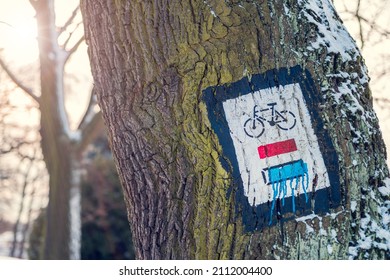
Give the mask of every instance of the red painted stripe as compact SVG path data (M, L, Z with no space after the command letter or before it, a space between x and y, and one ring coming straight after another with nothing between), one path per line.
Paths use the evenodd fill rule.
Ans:
M293 152L297 150L297 148L296 143L294 139L290 139L288 140L282 141L269 144L261 146L258 147L258 152L261 159L287 153Z

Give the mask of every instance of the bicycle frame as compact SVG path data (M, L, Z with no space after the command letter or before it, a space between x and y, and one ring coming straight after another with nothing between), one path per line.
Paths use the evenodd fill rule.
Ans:
M275 102L273 103L269 103L266 105L270 107L269 108L257 110L255 109L259 106L257 105L255 105L253 111L253 119L259 119L265 121L266 121L272 126L273 126L279 123L283 122L287 120L279 111L275 109L275 107L277 103ZM269 111L267 110L271 110L271 120L268 120L260 115L257 114L263 112ZM276 121L275 122L275 117L276 115L281 118L280 120Z

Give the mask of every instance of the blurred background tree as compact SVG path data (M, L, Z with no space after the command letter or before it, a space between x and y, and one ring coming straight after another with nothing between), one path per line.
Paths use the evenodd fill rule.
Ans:
M68 1L36 0L2 1L0 10L0 104L0 255L28 258L25 248L29 248L29 256L34 259L50 257L43 249L49 246L46 240L48 211L56 211L46 207L49 200L49 189L58 188L58 184L50 180L54 165L58 165L55 172L65 172L66 168L61 167L63 163L54 161L51 172L45 164L41 146L53 147L57 145L43 144L40 128L54 124L42 124L40 118L44 116L50 122L55 120L59 126L60 113L68 119L67 127L63 127L60 133L77 152L77 162L83 163L77 168L80 175L81 205L81 245L78 257L89 259L108 259L133 258L130 234L122 195L115 169L111 160L101 124L95 129L98 133L91 137L82 136L85 140L81 146L79 141L80 132L92 128L86 124L91 122L90 117L98 112L91 91L92 84L82 32L82 25L77 0ZM390 3L386 0L333 0L334 4L344 22L360 47L369 69L375 105L386 141L390 144L390 101L386 92L390 73L390 67L387 62L390 56L389 21ZM43 10L50 15L45 15L56 35L51 34L49 50L39 49L36 39L48 38L41 28L37 35L36 21L39 13L44 19ZM55 76L56 62L61 62L58 55L67 55L62 77ZM52 88L47 96L53 99L44 106L42 99L43 92L50 84ZM46 62L50 63L47 74L39 75ZM56 95L58 84L63 85L64 96ZM70 257L66 253L51 257L55 258ZM68 152L66 146L58 146L61 152ZM68 209L62 219L67 220L69 213ZM64 205L69 209L69 200L65 200ZM56 87L53 81L59 82ZM27 246L30 239L31 246Z
M82 205L81 250L81 259L95 259L108 260L135 259L134 251L127 219L127 213L123 197L122 190L105 134L102 134L94 143L88 147L83 161L84 173L83 179L81 184L82 192ZM45 214L45 208L35 221L30 236L30 240L28 254L29 259L40 259L41 254L40 251L44 242Z
M36 32L38 47L35 54L39 61L32 61L30 71L37 67L37 71L32 73L32 80L27 79L8 59L6 54L0 55L0 65L10 85L17 88L17 92L23 95L14 102L16 108L21 108L21 104L26 103L34 109L36 114L32 119L25 115L18 115L13 112L15 125L11 126L4 120L4 129L8 134L3 137L8 139L3 145L2 160L8 159L3 167L15 163L15 171L6 171L10 173L19 173L21 179L16 181L17 176L7 176L14 181L8 185L18 185L20 189L19 207L12 209L17 214L10 251L10 256L22 256L23 254L16 255L16 247L26 240L26 230L21 229L22 215L26 223L30 225L31 215L25 208L27 191L37 179L44 185L49 186L43 220L43 238L39 238L41 248L36 249L37 258L50 259L79 259L81 252L81 189L82 175L86 170L91 161L84 166L80 164L88 147L102 134L102 122L93 91L82 88L73 89L74 84L80 77L69 71L69 63L84 42L82 24L77 1L73 1L73 7L69 10L69 1L62 3L61 12L63 19L59 21L54 7L58 2L51 0L31 0L24 5L31 4L30 8L36 20L36 31L30 26L21 26L19 22L2 21L2 25L8 29L11 39L19 33L23 35L29 32ZM37 173L39 164L45 166L45 176ZM94 191L102 188L108 182L103 180L100 186L93 185ZM26 130L28 122L33 122L32 129ZM86 71L90 71L86 62L82 67ZM77 90L77 95L73 102L69 101ZM18 50L3 48L5 53ZM6 103L12 104L12 93ZM34 198L35 188L30 193L30 198ZM30 141L29 130L35 138ZM26 155L21 152L30 153L34 150L34 155ZM74 109L81 106L81 113ZM125 216L123 223L128 224ZM13 2L14 8L20 8ZM46 176L47 181L41 182ZM32 147L37 143L37 149Z

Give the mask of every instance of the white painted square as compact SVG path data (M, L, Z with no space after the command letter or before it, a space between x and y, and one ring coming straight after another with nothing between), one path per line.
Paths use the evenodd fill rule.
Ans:
M307 164L308 170L308 177L309 183L306 192L313 192L313 180L317 175L315 190L323 189L330 186L328 174L318 143L312 124L311 118L307 107L299 84L296 83L283 86L264 89L235 98L224 101L223 106L226 118L228 123L236 154L240 173L244 188L244 193L248 200L250 205L256 206L273 200L274 194L271 184L267 184L264 179L262 174L262 170L275 166L298 160L302 160ZM245 122L254 117L254 106L257 105L257 110L271 108L270 103L277 103L274 107L278 112L289 111L295 116L296 122L293 128L288 130L281 129L276 125L270 125L272 118L271 110L256 113L262 116L265 130L263 134L259 137L252 137L248 136L244 129ZM297 151L278 155L261 159L258 153L258 147L269 144L286 140L294 139L297 147ZM294 192L295 197L305 192L304 187L301 180ZM287 188L287 193L283 197L292 197L292 192L291 188ZM276 197L281 197L280 193Z

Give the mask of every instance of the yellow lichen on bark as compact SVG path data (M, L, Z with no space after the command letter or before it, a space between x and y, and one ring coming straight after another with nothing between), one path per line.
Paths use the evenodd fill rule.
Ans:
M176 112L181 112L183 140L182 144L186 147L189 158L193 158L194 171L198 179L196 190L196 214L193 226L194 230L195 248L193 257L197 259L224 259L237 258L242 254L243 246L247 241L248 235L242 235L243 230L240 219L236 219L234 196L227 197L228 188L232 186L230 175L222 166L220 159L222 151L216 136L212 133L205 106L202 102L202 90L210 86L228 83L241 78L244 72L244 67L241 60L245 54L238 55L233 46L229 47L231 43L226 43L230 40L237 45L242 38L238 38L239 33L243 37L243 32L238 27L233 31L226 26L239 25L238 16L232 12L232 8L223 3L219 3L214 9L205 4L200 8L201 13L197 14L204 23L193 21L191 13L175 12L186 27L186 32L193 32L201 26L200 35L185 36L181 35L175 38L178 46L178 53L170 59L172 65L176 65L182 80L182 91L183 98L180 109L176 109ZM251 61L253 57L247 57L243 60ZM200 41L188 39L200 37ZM185 7L183 0L180 7ZM256 51L255 47L252 51Z
M340 82L354 69L358 77L365 76L358 58L345 61L321 39L322 32L330 32L329 20L337 21L326 1L310 1L313 5L307 8L307 1L241 1L195 0L173 1L109 1L103 0L86 1L82 4L95 12L93 16L106 22L96 22L95 38L90 37L93 59L98 66L93 70L98 86L102 87L101 102L102 110L110 127L111 138L128 199L134 206L130 205L130 217L138 235L138 250L140 258L192 258L196 259L259 258L291 259L310 258L346 258L351 235L360 231L349 220L354 214L358 222L361 214L348 212L351 197L359 203L363 194L369 198L369 181L379 180L373 169L377 165L371 162L369 168L362 168L360 151L380 151L381 147L371 146L361 140L347 144L344 135L356 128L366 139L377 140L373 128L376 124L374 118L357 119L348 104L353 100L371 110L368 105L359 103L366 98L366 85L359 86L359 79L355 78L354 83L346 80L347 85L353 84L356 92L342 95L344 103L333 101L341 96L338 88L347 87ZM202 98L203 90L216 86L225 86L248 77L271 70L288 69L298 65L311 73L319 96L313 111L319 114L326 127L339 160L334 168L339 168L344 206L332 209L330 214L297 219L290 213L276 225L249 232L244 231L241 209L234 193L237 188L228 169L229 162L222 164L220 160L223 153L219 140L209 121L206 106ZM359 204L361 208L375 208L376 195L371 202ZM309 20L313 7L318 9L318 19ZM350 167L353 162L359 163L360 169ZM106 17L98 17L108 10ZM101 30L105 31L105 37L100 35ZM321 12L325 5L328 12Z

